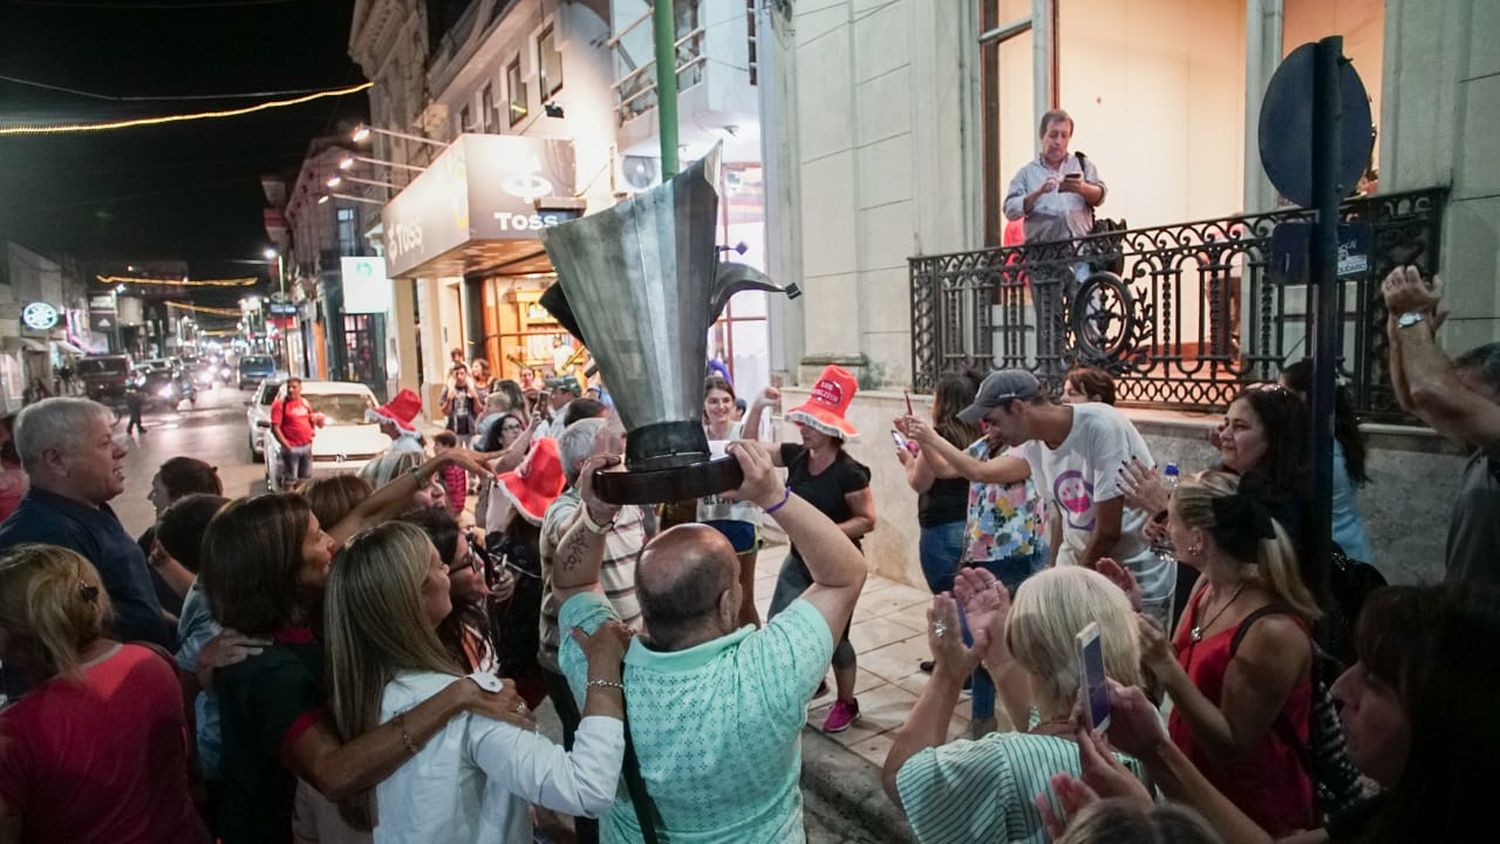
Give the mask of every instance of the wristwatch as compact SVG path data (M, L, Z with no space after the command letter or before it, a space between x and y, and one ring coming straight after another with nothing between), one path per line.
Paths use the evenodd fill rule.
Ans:
M1424 321L1426 317L1421 311L1409 311L1399 315L1396 321L1398 328L1404 329L1418 324Z

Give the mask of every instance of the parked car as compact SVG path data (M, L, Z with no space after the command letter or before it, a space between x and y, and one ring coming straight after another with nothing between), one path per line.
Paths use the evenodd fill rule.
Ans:
M270 421L270 407L280 392L283 381L279 379L267 379L260 384L247 404L248 445L252 461L258 463L264 459L264 438L269 435Z
M237 368L238 376L237 385L240 390L252 389L262 381L273 376L276 371L276 364L273 356L262 354L243 355L239 360Z
M88 355L77 360L74 373L84 386L84 394L89 398L111 407L123 408L127 382L131 376L131 362L129 356L122 354L107 355Z
M313 445L313 477L357 472L368 462L384 453L392 441L365 417L366 411L377 404L370 388L362 383L306 380L302 382L302 396L309 404L313 412L324 416L324 426L317 429ZM269 401L267 407L267 423L261 434L268 490L281 489L280 444L269 429Z

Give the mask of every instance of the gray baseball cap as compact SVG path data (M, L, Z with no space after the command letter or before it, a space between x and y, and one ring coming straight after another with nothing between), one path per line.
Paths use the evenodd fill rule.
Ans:
M1007 369L992 372L984 379L972 404L956 415L962 421L973 425L987 415L990 410L1012 400L1030 401L1042 395L1041 385L1035 376L1025 370Z

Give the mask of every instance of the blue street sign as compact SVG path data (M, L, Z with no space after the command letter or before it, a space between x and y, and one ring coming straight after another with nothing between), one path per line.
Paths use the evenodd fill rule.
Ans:
M1299 285L1308 283L1309 270L1308 257L1312 226L1311 221L1288 221L1276 225L1271 233L1269 271L1272 282L1283 285ZM1338 263L1337 278L1344 279L1363 276L1370 272L1373 231L1368 222L1339 223L1338 230Z

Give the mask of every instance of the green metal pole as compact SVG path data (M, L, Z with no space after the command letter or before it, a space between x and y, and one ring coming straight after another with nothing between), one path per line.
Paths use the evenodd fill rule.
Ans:
M653 22L657 87L657 99L662 177L664 181L674 176L679 170L678 149L678 90L675 66L675 0L655 0L653 7Z

